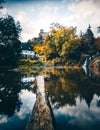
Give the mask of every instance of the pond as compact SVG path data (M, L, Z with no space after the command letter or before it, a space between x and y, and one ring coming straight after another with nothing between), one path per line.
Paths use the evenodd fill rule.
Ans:
M30 117L36 101L36 84L35 80L37 76L42 75L48 75L45 79L45 86L46 90L48 93L48 97L53 114L54 118L53 118L56 130L99 130L100 128L100 83L98 78L91 76L87 75L84 71L85 70L77 69L78 70L72 69L57 69L51 68L49 69L45 69L40 72L33 71L23 72L16 72L5 70L0 71L0 130L25 130L25 129Z

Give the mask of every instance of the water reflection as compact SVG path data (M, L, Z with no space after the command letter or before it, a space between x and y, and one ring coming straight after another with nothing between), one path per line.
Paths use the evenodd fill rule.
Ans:
M56 119L57 129L58 130L67 130L65 129L74 130L82 130L80 129L85 130L99 130L100 128L100 109L96 107L96 100L99 98L95 95L94 94L94 99L93 99L91 104L91 108L89 110L84 100L80 102L79 98L77 96L76 101L76 106L71 107L70 105L64 106L61 108L55 110L57 111L54 111Z
M46 86L49 93L49 99L51 103L52 108L56 119L56 122L57 130L67 130L65 129L72 130L96 130L100 129L100 108L98 104L99 104L100 97L100 84L95 82L91 79L85 76L83 71L81 70L75 70L59 69L61 70L56 70L52 73L50 75L51 79L46 82Z
M33 107L34 103L36 99L36 95L34 89L29 87L31 86L29 85L33 85L33 81L24 81L24 85L22 79L22 77L23 77L27 76L24 74L12 72L5 71L5 72L2 73L1 71L0 76L0 130L24 130L26 126L26 124L28 120ZM29 76L30 78L30 73ZM27 77L28 79L28 74Z
M83 69L84 71L86 76L87 76L93 80L99 83L100 83L100 69L99 68L95 68L95 69L90 67L84 66L83 65Z
M95 94L99 96L100 96L100 87L99 89L100 84L93 82L92 80L85 76L83 71L73 70L56 70L54 74L51 74L51 76L50 80L46 82L46 86L48 90L50 99L53 104L55 103L56 106L54 107L61 107L67 104L69 104L71 106L76 105L76 99L79 95L80 100L84 99L88 107L90 107L90 105L94 95Z
M44 75L40 75L42 76L38 76L36 77L37 87L37 96L35 104L33 108L31 116L26 128L26 130L54 130L54 126L53 115L50 105L47 94L45 88Z
M48 75L45 79L45 83L46 89L48 92L48 96L50 103L51 107L53 111L56 123L56 130L67 130L65 129L72 130L99 130L100 128L100 84L97 80L93 80L93 78L90 78L89 75L86 75L83 70L63 69L56 69L52 68L54 69L45 69L40 72L30 73L26 72L28 73L19 72L21 73L13 72L0 72L0 130L25 130L26 125L31 114L33 106L36 101L36 94L35 81L36 75ZM43 85L42 82L41 85Z
M31 86L35 80L35 75L33 74L22 74L21 77L21 87L22 89L26 89L27 88L28 90L29 86Z
M9 117L6 115L0 115L1 119L0 117L0 130L19 130L17 129L22 130L24 130L26 126L26 124L30 115L31 112L36 99L36 95L31 92L30 92L27 90L22 90L19 94L19 98L23 104L22 105L20 108L20 109L18 112L15 108L14 114L10 117Z
M17 95L20 91L20 78L19 74L12 73L6 74L8 73L2 73L4 74L0 75L0 114L4 114L8 116L9 117L13 115L15 110L15 108L18 112L21 106L21 101L19 99L18 95Z

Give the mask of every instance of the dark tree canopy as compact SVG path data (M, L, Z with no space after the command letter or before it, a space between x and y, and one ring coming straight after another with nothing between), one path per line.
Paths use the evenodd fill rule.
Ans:
M19 22L15 22L12 16L8 15L7 17L1 18L0 19L0 59L2 64L5 61L9 63L10 64L11 64L15 63L18 58L18 56L20 52L20 43L19 39L21 30L21 27Z

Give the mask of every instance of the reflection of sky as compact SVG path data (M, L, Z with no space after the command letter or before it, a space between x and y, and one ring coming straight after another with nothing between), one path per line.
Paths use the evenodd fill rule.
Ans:
M15 114L10 118L8 118L8 117L4 115L0 115L0 130L24 130L25 128L25 124L26 124L30 114L33 108L34 102L35 104L36 96L36 95L31 92L30 92L27 90L21 90L21 92L19 94L19 99L21 100L22 104L22 105L19 111L16 111L15 109Z
M97 100L100 100L100 97L98 97L95 95L94 94L94 98L91 103L91 107L89 109L84 100L82 101L80 101L78 97L76 100L76 106L70 106L68 105L58 109L54 110L54 113L57 125L57 130L66 130L68 128L70 130L77 130L75 129L80 130L99 130L100 128L100 107L97 107Z
M16 113L16 114L20 119L24 119L26 114L30 113L30 112L32 109L36 99L36 94L32 94L34 93L27 91L29 90L22 90L19 94L19 98L21 99L22 103L23 103L21 108L19 112Z

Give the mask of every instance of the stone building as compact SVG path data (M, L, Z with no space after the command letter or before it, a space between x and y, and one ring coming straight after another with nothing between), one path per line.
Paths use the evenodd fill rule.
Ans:
M91 29L90 23L89 26L86 31L85 38L86 43L89 45L93 44L94 42L94 35Z
M48 34L48 32L44 32L44 30L42 29L40 29L39 37L42 37L43 41Z

